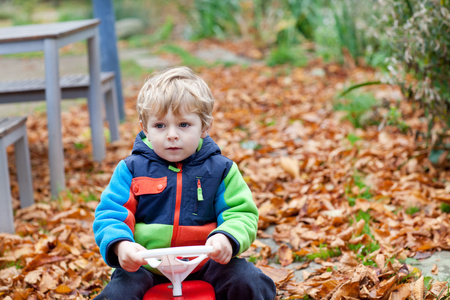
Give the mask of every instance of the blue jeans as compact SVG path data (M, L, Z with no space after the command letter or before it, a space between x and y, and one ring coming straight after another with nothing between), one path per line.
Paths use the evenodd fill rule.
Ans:
M202 280L208 282L214 287L217 300L237 300L241 299L246 300L271 300L275 299L276 293L276 288L274 282L251 263L241 258L233 258L228 264L222 265L212 260L208 260L204 266L199 271L188 276L186 280ZM96 300L107 299L134 299L141 300L148 289L160 283L169 282L164 276L155 275L142 267L137 272L128 272L120 268L116 269L113 273L111 279L102 292L95 298Z

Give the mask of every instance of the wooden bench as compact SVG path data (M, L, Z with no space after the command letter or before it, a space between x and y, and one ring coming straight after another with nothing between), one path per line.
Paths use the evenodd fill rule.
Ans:
M45 99L45 79L26 79L28 80L4 81L0 82L0 104L9 103L16 103L37 101L41 101ZM118 108L114 72L105 72L101 74L101 87L105 102L106 118L108 122L111 136L111 141L119 140L119 134L118 127L119 123ZM60 81L61 91L61 99L88 98L89 92L89 75L68 75L61 77Z
M32 205L34 202L30 159L27 136L25 123L28 117L10 117L6 118L0 118L0 208L0 232L14 233L14 223L12 199L11 195L7 151L8 146L14 144L14 151L18 182L19 186L20 202L22 208Z

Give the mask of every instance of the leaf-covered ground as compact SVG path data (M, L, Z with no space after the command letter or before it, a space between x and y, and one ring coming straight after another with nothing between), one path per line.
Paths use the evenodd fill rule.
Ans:
M348 121L342 120L343 113L333 111L333 98L347 84L375 79L375 71L367 68L347 68L312 60L305 68L269 67L262 65L202 68L195 69L209 84L217 100L212 135L227 156L236 161L252 191L260 212L259 238L273 238L280 246L276 253L259 240L244 254L276 282L280 299L437 299L436 295L448 295L448 282L426 281L419 270L407 264L408 259L427 257L437 250L450 250L450 217L440 209L442 203L450 203L450 171L432 165L414 135L402 135L396 127L384 126L380 132L375 125L356 130ZM27 124L30 146L36 204L29 208L19 209L19 202L15 201L16 235L0 233L0 297L7 299L70 299L93 298L108 280L111 271L102 260L92 234L93 212L117 162L130 153L133 141L139 129L134 104L142 81L125 79L126 120L120 127L121 141L107 144L107 157L102 163L93 162L86 105L76 106L63 113L63 138L65 154L66 189L57 200L50 200L46 118L41 112L30 116ZM303 268L312 260L324 266L315 273L304 275L305 281L296 282L288 266L294 261L304 262ZM413 130L425 130L419 111L402 102L400 109L406 122ZM401 94L394 87L376 86L371 90L379 100L394 104ZM270 236L263 230L275 225L274 233ZM13 181L13 197L18 198L17 185ZM13 158L11 154L11 172L14 180Z

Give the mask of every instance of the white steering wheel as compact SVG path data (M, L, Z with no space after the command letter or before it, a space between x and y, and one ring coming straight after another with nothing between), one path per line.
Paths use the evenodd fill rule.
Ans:
M146 260L151 267L157 269L171 281L173 285L173 296L182 296L181 287L181 283L197 266L201 262L208 256L206 255L213 251L213 246L185 246L183 247L160 248L158 249L146 250L138 252L139 255ZM193 257L197 257L191 260L188 259Z

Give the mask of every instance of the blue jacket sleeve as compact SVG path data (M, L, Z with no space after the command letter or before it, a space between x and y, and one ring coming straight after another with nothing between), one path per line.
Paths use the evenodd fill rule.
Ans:
M95 219L93 223L93 228L96 242L100 249L100 253L107 264L112 267L119 267L118 258L112 250L113 243L123 240L128 240L134 242L133 233L131 229L125 222L131 212L125 206L132 196L130 193L130 189L132 178L132 174L122 159L117 166L112 176L109 184L103 192L101 196L101 200L95 211Z

